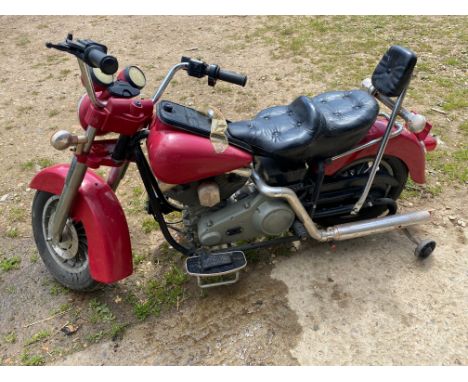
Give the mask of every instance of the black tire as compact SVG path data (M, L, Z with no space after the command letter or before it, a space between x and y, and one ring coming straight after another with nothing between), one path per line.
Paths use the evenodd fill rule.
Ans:
M395 201L399 198L406 184L408 177L408 170L405 164L399 159L395 157L384 156L377 174L384 172L388 175L390 175L397 181L398 185L394 186L389 186L389 189L384 192L371 188L369 195L377 199L389 198ZM362 208L357 215L340 215L317 219L316 222L323 226L329 226L362 220L375 218L381 215L389 209L383 205L373 205L375 206ZM354 167L366 162L372 162L375 158L361 158L347 166L344 170L348 171ZM331 180L341 177L342 179L343 170L340 170ZM351 202L355 203L357 199Z
M32 206L32 227L35 241L40 255L47 268L54 278L61 284L70 289L77 291L94 291L103 285L92 279L89 268L88 255L88 246L85 229L81 223L72 221L67 221L67 229L69 233L69 240L58 245L54 245L46 240L47 230L50 225L49 221L55 209L59 197L53 194L41 191L37 191L34 198ZM75 256L65 259L61 256L70 256L77 252Z
M432 240L422 240L415 249L415 256L422 260L427 258L432 254L436 247L436 242Z

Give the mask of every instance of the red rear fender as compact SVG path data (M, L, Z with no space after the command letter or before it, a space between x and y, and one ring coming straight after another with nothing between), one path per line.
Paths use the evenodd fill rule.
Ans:
M388 144L385 151L385 155L399 158L407 166L410 176L414 182L421 184L425 183L425 153L424 142L419 141L414 134L405 129L402 133L398 136L389 140ZM375 157L379 147L378 143L366 149L336 160L326 167L325 173L328 177L332 175L352 162L361 158L371 157ZM379 137L383 136L387 123L379 120L372 126L366 138L361 142L364 143Z
M88 169L72 208L71 213L72 218L81 221L86 231L88 243L88 251L90 270L91 275L94 280L105 283L115 282L132 274L132 255L130 237L128 227L124 213L117 198L111 188L97 175L92 171ZM30 188L59 195L62 191L69 165L60 164L45 169L38 173L31 181Z

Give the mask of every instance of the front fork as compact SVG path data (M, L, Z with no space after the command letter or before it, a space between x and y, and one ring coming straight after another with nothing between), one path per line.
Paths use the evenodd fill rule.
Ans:
M47 238L57 245L62 239L63 231L69 215L72 204L75 198L86 173L88 166L84 163L78 162L77 157L74 156L67 175L64 186L62 190L54 216L50 236ZM77 153L84 154L88 154L90 150L96 134L96 129L89 125L86 132L86 143L78 144L77 149Z
M119 185L121 180L125 175L127 170L130 163L127 159L121 166L117 167L113 167L111 168L107 178L107 183L111 189L115 192L117 189Z

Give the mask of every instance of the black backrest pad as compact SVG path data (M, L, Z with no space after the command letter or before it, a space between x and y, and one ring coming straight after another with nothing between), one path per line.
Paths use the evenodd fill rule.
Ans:
M377 66L372 76L372 83L378 92L386 96L393 97L399 96L408 84L417 60L416 54L410 50L400 46L394 45L386 52Z

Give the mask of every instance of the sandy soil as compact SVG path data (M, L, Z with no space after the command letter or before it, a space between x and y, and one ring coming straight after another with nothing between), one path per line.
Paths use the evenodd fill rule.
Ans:
M25 363L29 356L39 355L46 364L215 365L406 364L467 364L468 322L466 309L468 298L468 247L464 222L468 222L466 185L447 187L441 195L425 199L409 198L402 203L403 210L434 209L434 221L415 230L419 236L433 238L438 244L435 256L422 263L413 256L414 246L400 231L339 243L335 251L327 244L308 243L285 257L273 250L246 268L238 284L201 294L194 279L187 282L185 298L180 304L142 322L134 317L131 306L124 298L131 291L138 292L145 283L161 274L171 264L182 264L179 255L172 259L160 252L162 238L158 231L146 236L140 227L145 213L127 210L134 251L145 254L144 260L129 279L89 295L67 292L56 285L37 256L29 223L29 211L33 194L27 185L32 176L45 164L69 161L69 153L57 153L47 142L54 131L76 125L76 101L81 93L76 62L44 48L44 41L60 41L67 32L104 42L123 64L139 64L147 74L148 84L144 94L149 95L170 66L178 61L181 55L191 55L249 75L249 85L244 89L222 85L214 90L200 82L180 76L168 90L166 98L192 105L209 103L221 107L228 118L246 118L265 107L290 101L299 94L312 94L324 90L330 80L330 72L323 76L325 84L303 78L303 61L286 58L270 59L272 47L260 40L242 38L260 27L265 19L250 17L189 18L185 17L92 17L0 17L0 58L2 66L0 77L0 173L5 175L0 180L0 254L2 258L21 257L19 269L0 272L0 363L6 365ZM123 337L110 339L107 335L94 341L89 338L109 329L106 323L92 324L88 307L92 298L105 303L126 328ZM117 192L126 209L139 183L133 167ZM59 329L71 321L80 328L71 336L64 335ZM45 338L31 343L31 338L41 330L49 333ZM444 123L447 116L434 114L434 123Z

